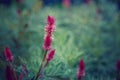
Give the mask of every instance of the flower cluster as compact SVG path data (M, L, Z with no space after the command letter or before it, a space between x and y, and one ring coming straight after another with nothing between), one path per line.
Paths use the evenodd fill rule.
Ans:
M5 49L4 49L4 54L8 62L9 62L10 65L10 67L9 66L6 67L6 80L17 80L16 72L15 73L14 67L12 63L14 58L13 56L12 53L9 47L5 47ZM13 75L10 74L13 74ZM13 75L15 75L13 76ZM12 79L12 78L14 78Z
M48 16L47 19L47 25L45 27L45 33L43 46L43 50L45 51L41 64L38 72L35 78L35 80L36 80L40 77L41 77L45 76L43 75L44 71L44 69L48 64L54 57L55 51L55 49L52 49L52 45L53 33L54 32L56 28L55 23L55 18L52 16Z

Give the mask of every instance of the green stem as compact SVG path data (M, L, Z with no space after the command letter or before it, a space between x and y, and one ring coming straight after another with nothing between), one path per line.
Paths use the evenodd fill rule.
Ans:
M40 75L40 70L41 72L42 67L44 64L45 58L46 60L47 50L45 50L43 58L40 66L37 74L35 78L35 80L37 80Z
M42 61L43 63L45 61L47 54L47 50L45 50L44 55L44 57Z
M47 61L46 62L44 66L44 68L50 63Z

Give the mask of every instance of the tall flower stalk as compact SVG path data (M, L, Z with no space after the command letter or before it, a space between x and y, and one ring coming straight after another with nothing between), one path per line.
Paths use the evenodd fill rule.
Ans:
M14 67L12 63L14 59L14 58L11 51L9 47L6 47L4 50L4 54L6 58L9 63L13 73L14 77L15 80L18 80L17 77L16 73L14 69Z
M39 68L37 75L36 75L35 80L37 80L41 75L43 73L44 70L41 69L44 69L43 67L46 67L50 60L51 61L54 55L55 52L55 50L51 50L52 49L53 32L55 31L56 28L56 25L55 25L55 18L53 16L49 16L47 17L47 23L45 27L45 36L44 36L43 50L44 50L43 58L41 62L41 64ZM48 53L48 57L47 57L47 53ZM51 50L51 51L50 51ZM50 51L50 52L49 51ZM49 52L49 53L48 52ZM46 58L47 57L47 58ZM46 63L45 63L46 62ZM42 71L42 72L41 72Z

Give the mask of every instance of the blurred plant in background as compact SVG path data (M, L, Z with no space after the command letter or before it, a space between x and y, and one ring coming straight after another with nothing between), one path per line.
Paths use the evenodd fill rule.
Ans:
M86 80L115 80L116 78L116 63L120 58L120 49L119 51L120 45L120 29L119 24L120 26L119 7L119 0L116 0L116 4L113 0L108 1L106 0L91 0L91 1L88 6L84 0L71 0L71 4L69 9L67 11L62 5L62 1L58 0L51 0L50 2L46 0L25 0L21 3L23 4L18 3L14 0L8 0L13 2L11 2L6 3L8 7L3 6L4 1L1 3L0 8L0 80L5 80L4 78L5 68L6 64L4 62L6 61L4 55L3 56L4 50L5 45L9 45L14 56L14 60L13 63L17 72L17 74L20 74L23 67L22 63L23 64L25 64L29 72L29 74L24 77L28 77L30 78L34 77L33 74L37 73L38 69L37 69L39 64L42 60L43 52L43 50L41 50L43 43L44 32L45 18L49 15L54 15L57 21L56 23L57 27L57 30L55 34L54 32L54 40L53 45L56 50L56 55L54 59L45 70L44 74L46 74L45 80L49 80L53 79L58 78L62 80L75 80L76 78L76 74L80 59L84 59L86 66L86 76L83 78ZM51 5L49 5L45 2L51 3ZM9 70L9 68L6 69Z

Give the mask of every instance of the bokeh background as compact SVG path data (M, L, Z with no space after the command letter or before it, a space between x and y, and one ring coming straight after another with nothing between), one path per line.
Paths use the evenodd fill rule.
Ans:
M26 65L29 71L29 73L28 77L33 77L36 73L38 70L43 54L42 46L43 44L43 40L45 32L44 29L46 24L46 20L48 15L54 16L56 19L56 32L54 33L53 48L57 49L56 50L56 53L54 58L47 68L45 70L45 80L57 80L56 78L60 79L61 80L76 80L76 74L80 59L84 59L86 67L86 73L85 80L115 80L116 76L116 64L117 62L120 58L120 27L120 0L0 0L0 80L5 80L5 76L4 75L6 64L6 60L4 56L4 48L5 46L9 46L13 53L15 59L14 60L14 65L18 74L19 74L22 64Z

